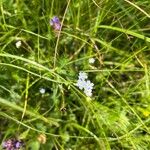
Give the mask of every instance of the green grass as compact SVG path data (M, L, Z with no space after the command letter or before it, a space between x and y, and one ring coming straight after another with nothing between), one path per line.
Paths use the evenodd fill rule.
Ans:
M25 144L24 149L38 150L132 150L150 150L150 54L150 26L149 22L150 16L149 12L150 8L149 0L138 0L134 1L122 0L42 0L15 0L1 0L0 3L0 99L0 139L1 143L11 138L22 139ZM91 82L94 83L93 95L89 98L75 85L80 71L86 72ZM58 16L62 24L62 30L56 34L48 22L54 16ZM89 64L89 58L95 58L94 64ZM16 48L16 41L21 41L21 47ZM39 89L43 87L46 91L45 94L41 94Z

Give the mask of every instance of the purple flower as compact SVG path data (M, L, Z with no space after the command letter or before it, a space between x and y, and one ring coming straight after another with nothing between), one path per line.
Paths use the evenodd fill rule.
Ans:
M22 147L24 146L24 142L20 140L14 139L9 139L5 141L2 143L2 148L6 150L18 150Z
M17 139L14 143L14 148L19 149L25 144L21 141L19 139L18 141Z
M50 25L52 26L55 31L57 31L61 30L61 25L60 21L58 17L54 16L50 21Z
M55 22L56 23L59 24L60 22L58 17L54 16L50 21L50 25L53 26Z
M13 140L11 139L8 140L3 142L2 145L3 149L9 150L13 150Z

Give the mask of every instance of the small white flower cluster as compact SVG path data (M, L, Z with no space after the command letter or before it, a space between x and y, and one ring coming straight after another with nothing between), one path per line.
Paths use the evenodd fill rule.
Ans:
M92 64L96 61L95 60L94 58L90 58L89 61L90 64Z
M91 97L92 96L92 92L94 84L89 80L88 81L88 77L86 73L84 72L80 72L78 77L78 81L77 81L76 85L80 90L84 90L84 93L87 95L85 96Z
M39 91L41 94L45 94L45 90L46 91L44 88L40 88Z

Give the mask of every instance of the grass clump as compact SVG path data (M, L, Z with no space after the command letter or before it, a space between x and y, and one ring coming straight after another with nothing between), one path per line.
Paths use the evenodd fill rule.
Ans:
M30 149L35 150L56 149L73 150L77 149L84 150L116 150L125 149L146 150L150 149L150 121L149 117L150 113L150 96L149 51L150 39L149 14L150 4L148 0L140 1L142 0L133 1L123 0L119 1L115 0L102 0L98 1L92 0L70 0L66 1L52 0L13 1L1 0L0 3L0 105L0 137L3 148L20 149ZM83 78L78 76L80 72L85 73Z

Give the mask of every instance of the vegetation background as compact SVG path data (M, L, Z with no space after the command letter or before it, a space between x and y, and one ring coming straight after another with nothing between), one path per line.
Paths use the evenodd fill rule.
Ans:
M150 60L150 4L149 0L67 0L0 0L0 139L1 143L6 140L13 138L22 139L25 144L25 149L40 150L106 150L150 150L150 144ZM94 88L92 97L88 97L80 90L75 85L80 71L86 72L89 78L94 84ZM56 15L60 20L62 24L62 32L56 33L49 23L50 19ZM94 58L95 62L91 65L88 58ZM21 41L21 46L16 47L17 41ZM43 94L39 91L42 89L46 90Z

